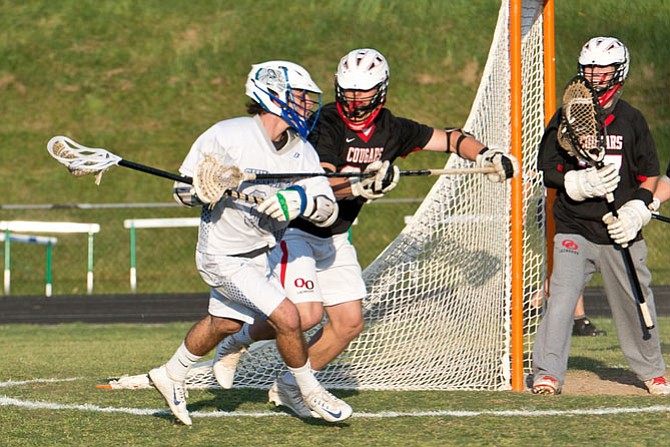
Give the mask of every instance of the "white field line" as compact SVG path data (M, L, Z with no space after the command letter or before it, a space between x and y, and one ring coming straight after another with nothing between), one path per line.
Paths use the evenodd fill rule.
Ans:
M658 405L649 407L580 409L572 410L539 410L535 411L521 410L491 411L459 411L455 410L433 411L398 412L381 412L375 413L357 412L353 413L352 418L386 418L409 417L471 417L486 416L509 417L535 417L585 415L605 415L643 413L657 413L670 412L670 406L664 405ZM120 413L136 415L166 415L171 413L165 409L147 409L120 407L105 407L89 404L62 404L58 403L23 400L0 395L0 407L9 406L15 406L33 409L64 410L73 410L109 413ZM209 412L196 411L189 413L195 417L212 417L216 418L229 417L248 417L255 418L285 416L293 416L287 413L277 412L237 412L213 411ZM16 386L32 383L44 383L77 380L74 378L67 379L37 379L33 380L0 382L0 387Z

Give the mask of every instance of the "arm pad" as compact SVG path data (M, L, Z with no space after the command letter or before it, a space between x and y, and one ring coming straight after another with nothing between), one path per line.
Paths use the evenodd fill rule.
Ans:
M185 207L191 207L205 205L199 199L196 194L193 186L189 184L183 182L175 181L173 188L173 197L176 202Z

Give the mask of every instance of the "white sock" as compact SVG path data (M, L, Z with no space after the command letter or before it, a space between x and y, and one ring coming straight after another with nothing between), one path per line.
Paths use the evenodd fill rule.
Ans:
M315 377L311 369L311 366L309 361L303 366L298 368L294 368L288 367L289 371L291 372L294 377L297 384L300 389L302 396L307 396L308 395L317 388L320 387L320 384Z
M166 364L166 372L168 377L172 380L180 383L184 383L189 370L202 356L197 356L189 352L185 345L185 342L182 343L171 359Z

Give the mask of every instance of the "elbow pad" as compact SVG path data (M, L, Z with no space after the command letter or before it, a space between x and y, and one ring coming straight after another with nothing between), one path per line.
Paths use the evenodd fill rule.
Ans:
M203 204L198 198L192 185L182 182L178 181L174 183L173 192L173 197L176 202L182 206L187 207L191 207L203 205Z

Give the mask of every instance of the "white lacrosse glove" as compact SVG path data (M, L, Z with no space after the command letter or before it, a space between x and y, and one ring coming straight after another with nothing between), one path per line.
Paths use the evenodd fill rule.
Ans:
M314 212L315 204L313 199L307 197L304 188L297 185L293 185L283 190L279 190L276 194L264 200L257 208L258 211L267 215L281 222L289 221L293 220L302 215L310 215Z
M634 199L627 202L617 210L618 217L614 217L611 212L606 214L602 219L607 226L608 233L614 242L624 247L637 236L638 232L651 220L651 212L645 203L639 199Z
M504 153L501 149L493 149L486 147L480 151L476 158L476 167L485 168L493 166L495 168L495 172L487 174L488 181L496 182L503 182L508 179L515 177L519 171L519 163L513 155Z
M648 206L648 207L652 212L656 212L659 210L660 206L661 203L659 198L655 197L654 196L652 201Z
M310 213L305 212L303 216L315 225L319 227L327 227L333 224L337 218L339 209L338 204L329 198L323 195L319 195L314 198L314 210Z
M360 196L371 201L380 198L398 185L400 174L399 167L391 165L389 161L383 161L377 160L366 167L364 173L370 175L363 177L352 177L350 181L352 196Z
M575 170L567 172L564 177L564 185L566 192L570 198L576 201L582 201L589 198L602 197L616 189L620 180L619 172L615 165L611 164L603 167L597 170L593 167L581 170Z

